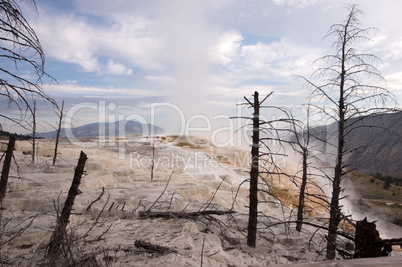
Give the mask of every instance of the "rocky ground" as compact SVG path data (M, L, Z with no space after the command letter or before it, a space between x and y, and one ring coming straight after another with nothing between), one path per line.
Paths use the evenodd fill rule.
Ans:
M52 140L40 140L35 163L31 163L30 146L29 142L17 141L15 156L17 165L13 164L7 195L2 204L1 221L1 260L4 266L44 266L48 263L44 258L46 248L55 226L58 212L62 207L72 180L80 151L84 151L88 158L84 175L79 188L82 193L77 196L65 239L61 262L71 266L85 259L84 266L157 266L162 264L169 266L261 266L322 261L324 244L323 232L306 225L301 233L294 230L295 226L281 223L292 218L295 213L291 206L283 206L275 199L267 195L261 195L259 226L256 249L246 246L248 192L247 183L242 182L248 178L247 167L248 153L240 149L215 147L200 138L196 144L184 142L173 137L159 137L153 145L147 140L119 140L115 142L101 142L89 139L74 144L64 141L61 145L57 165L51 166ZM234 210L234 214L182 217L187 213L205 211L223 211ZM148 210L155 212L171 212L171 218L141 218L141 212ZM167 249L165 253L146 250L141 244L161 246ZM282 185L277 185L285 192L293 192L292 184L282 180ZM401 263L401 259L396 251L386 262ZM319 223L317 218L307 217L308 222ZM333 264L351 264L338 261ZM332 266L328 261L325 266Z

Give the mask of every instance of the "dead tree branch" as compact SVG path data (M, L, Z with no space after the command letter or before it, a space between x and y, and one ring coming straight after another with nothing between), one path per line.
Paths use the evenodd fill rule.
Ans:
M156 253L165 254L170 253L174 253L178 254L178 251L174 249L167 247L158 245L143 241L139 240L138 240L134 242L136 248L142 248L149 252Z
M100 200L100 199L103 195L105 191L105 187L102 187L102 191L100 195L99 195L97 199L96 199L88 205L87 209L85 210L88 211L89 211L94 203Z
M223 215L232 214L236 213L236 211L230 210L206 210L195 212L153 212L148 210L146 211L140 211L138 212L139 218L143 219L150 218L159 218L170 219L174 218L185 219L195 219L201 216L218 215Z
M164 189L160 195L155 201L148 209L147 211L149 211L154 207L157 202L162 196L165 192L168 186L170 181L173 174L173 172L172 172L169 177Z

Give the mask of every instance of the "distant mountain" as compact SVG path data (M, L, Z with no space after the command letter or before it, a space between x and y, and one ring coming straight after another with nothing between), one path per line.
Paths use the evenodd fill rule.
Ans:
M77 138L82 137L96 137L103 136L110 137L108 136L122 137L136 136L138 135L151 133L152 126L155 134L159 134L162 132L162 128L154 125L148 124L142 124L138 122L134 121L117 121L119 122L105 123L93 123L77 127L70 129L73 136ZM37 132L36 136L46 138L55 138L57 131L50 131L52 132L38 133ZM62 128L60 134L61 137L67 137L66 130L65 128ZM120 128L124 127L123 131L120 135Z
M402 177L402 112L398 112L391 114L379 114L358 118L354 118L347 121L347 125L353 125L354 130L348 133L345 139L345 148L348 150L358 149L349 154L346 158L346 163L352 168L368 173L379 173ZM337 122L329 125L317 127L314 129L317 136L322 140L327 140L331 144L336 144L336 137L335 133L338 127ZM322 151L328 153L335 152L331 145L327 144L322 146Z

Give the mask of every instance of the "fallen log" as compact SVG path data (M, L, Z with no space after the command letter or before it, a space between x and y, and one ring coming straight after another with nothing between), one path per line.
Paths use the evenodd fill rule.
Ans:
M139 240L136 240L134 244L136 248L141 248L151 252L164 254L169 253L178 253L178 251L174 249L167 247L162 246Z
M144 248L138 248L124 247L118 246L120 247L102 248L97 250L89 253L79 258L75 259L74 260L75 265L73 266L103 266L98 264L97 261L96 257L101 254L104 254L108 252L115 252L122 251L128 253L136 254L139 255L139 254L144 252ZM103 260L107 263L109 259L107 257L103 257ZM47 266L45 262L42 266ZM63 265L63 267L66 266L71 266L69 265ZM90 264L92 265L87 265Z
M140 219L153 218L161 218L170 219L174 218L187 219L192 219L196 218L200 216L219 215L225 215L232 214L236 213L236 211L230 210L225 211L223 210L207 210L195 212L153 212L148 210L146 211L140 211L138 214Z
M387 245L391 246L398 245L402 248L402 238L395 238L391 239L382 239L382 242Z

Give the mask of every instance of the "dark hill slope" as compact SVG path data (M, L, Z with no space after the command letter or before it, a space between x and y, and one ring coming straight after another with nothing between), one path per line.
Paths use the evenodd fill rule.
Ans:
M162 128L148 124L142 124L138 122L134 121L118 121L120 122L104 123L93 123L73 128L71 130L72 135L76 138L83 137L115 136L116 137L125 137L143 135L141 134L147 135L151 132L152 126L154 129L154 133L159 135L162 131ZM50 131L52 132L41 133L37 133L37 137L50 138L56 138L56 131ZM62 127L60 135L62 137L68 137L69 131Z
M402 176L402 112L398 112L391 114L381 114L373 115L362 118L354 118L346 122L349 128L354 130L347 132L345 140L345 148L352 151L346 158L346 162L352 168L368 173L379 173L388 174L396 176ZM327 140L331 144L336 144L336 135L334 133L338 127L336 123L315 128L316 135L322 140ZM329 153L334 152L333 146L327 144L322 146L324 153Z
M348 157L347 161L352 167L363 171L367 173L380 173L393 174L397 175L402 173L402 112L397 112L399 113L377 115L365 117L363 120L356 122L355 127L360 127L350 133L346 138L346 147L348 148L363 147L355 151ZM364 127L370 125L373 127Z

